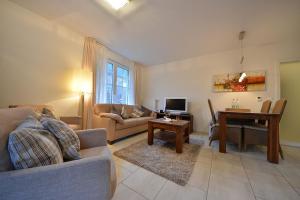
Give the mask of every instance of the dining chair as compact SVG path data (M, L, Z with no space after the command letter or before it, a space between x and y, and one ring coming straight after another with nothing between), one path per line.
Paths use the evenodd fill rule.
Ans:
M268 132L268 128L266 123L264 124L256 124L251 126L247 125L243 126L244 130L244 149L246 150L247 145L251 144L252 145L262 145L266 146L267 144ZM281 99L277 101L276 102L272 111L272 113L275 113L280 114L280 119L278 120L282 120L281 119L287 103L287 100L285 99ZM281 158L284 159L283 152L281 147L279 143L279 150Z
M269 113L271 107L272 101L268 100L267 100L263 102L262 105L260 112L263 113ZM262 125L266 125L266 120L258 120L258 121L257 123Z
M240 125L227 124L227 141L229 141L233 143L238 144L239 151L243 150L242 149L242 126ZM219 140L219 124L214 111L211 100L209 99L208 98L208 103L212 119L212 120L209 127L209 145L211 145L212 141L217 140Z

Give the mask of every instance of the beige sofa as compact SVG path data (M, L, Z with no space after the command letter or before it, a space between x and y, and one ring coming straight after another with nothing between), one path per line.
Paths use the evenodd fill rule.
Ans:
M40 199L47 200L59 199L70 200L81 200L85 199L94 200L107 200L111 199L115 191L117 182L114 162L110 151L106 144L106 129L96 129L77 131L80 141L80 149L81 159L58 164L19 170L14 170L10 161L9 153L7 149L8 136L10 132L14 130L20 122L30 115L35 115L33 107L22 107L20 108L14 108L0 109L0 178L1 182L0 187L0 200L18 200L16 199L28 200Z
M111 113L113 109L116 110L121 111L123 106L125 106L129 113L132 112L135 106L130 105L114 104L96 104L94 107L93 124L93 128L106 128L107 132L107 137L108 143L112 144L115 141L121 138L138 133L146 131L148 128L148 121L152 119L156 118L156 113L149 110L147 110L149 114L148 116L143 116L138 118L134 118L124 119L123 125L115 120L110 118L103 117L99 116L104 113Z

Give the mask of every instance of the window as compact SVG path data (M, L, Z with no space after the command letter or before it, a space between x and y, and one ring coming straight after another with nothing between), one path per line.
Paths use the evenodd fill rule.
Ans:
M106 102L108 103L123 104L128 104L129 83L129 71L127 67L112 61L108 61L106 65Z

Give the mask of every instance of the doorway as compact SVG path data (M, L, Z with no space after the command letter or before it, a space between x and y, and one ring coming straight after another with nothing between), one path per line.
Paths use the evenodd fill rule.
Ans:
M287 105L280 124L280 136L281 140L291 144L291 145L295 145L300 144L300 60L295 62L291 62L281 63L279 69L280 67L280 84L281 98L287 99Z

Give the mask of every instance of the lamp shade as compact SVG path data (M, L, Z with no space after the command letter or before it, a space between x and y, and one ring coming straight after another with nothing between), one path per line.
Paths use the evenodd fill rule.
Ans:
M86 94L88 93L92 93L92 87L93 83L92 79L93 73L91 71L87 70L79 70L76 74L73 83L73 89L74 91Z

